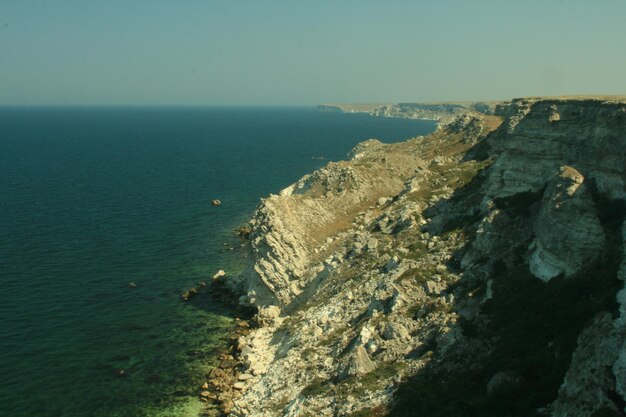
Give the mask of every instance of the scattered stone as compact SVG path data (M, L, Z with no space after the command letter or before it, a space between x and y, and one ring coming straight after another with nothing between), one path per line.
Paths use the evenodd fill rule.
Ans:
M424 288L428 295L439 295L441 292L441 288L436 282L429 280L424 284Z
M267 306L269 307L259 308L256 318L257 323L261 326L268 326L273 324L279 319L281 312L280 308L277 306Z
M232 400L224 400L221 405L220 407L221 411L224 415L229 415L231 412L233 407L233 403Z
M400 259L396 256L394 256L389 260L388 260L383 269L387 272L390 272L398 268Z

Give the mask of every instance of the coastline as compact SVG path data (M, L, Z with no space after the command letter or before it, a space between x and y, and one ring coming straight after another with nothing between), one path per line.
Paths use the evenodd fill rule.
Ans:
M476 102L462 101L452 102L440 102L381 104L335 104L331 103L318 105L318 110L325 111L348 113L364 113L375 117L396 118L402 118L416 120L424 120L437 122L439 128L452 121L457 117L464 114L476 114L493 115L497 106L505 103L502 101L480 101Z
M241 321L230 336L231 344L229 351L222 354L219 368L202 387L201 396L209 401L211 410L220 412L224 415L239 415L237 410L232 408L237 399L241 397L249 381L256 380L267 371L267 363L257 367L256 360L250 359L251 345L257 348L262 345L257 336L262 333L262 338L270 337L275 329L283 323L288 316L281 314L281 309L273 306L275 299L271 301L264 299L264 290L256 285L251 289L242 287L244 281L252 274L256 274L260 271L254 262L254 255L251 259L250 268L243 274L239 276L216 274L213 281L213 290L227 301L239 306L251 307L252 318L248 321ZM342 171L343 166L349 170L350 165L363 159L378 158L386 147L398 147L398 155L403 160L406 153L406 147L412 148L423 138L419 137L393 145L385 145L373 140L367 141L357 145L351 153L352 159L329 164L320 170L308 175L281 191L278 195L263 199L261 204L250 223L252 234L246 238L251 242L266 238L266 233L254 229L268 230L263 226L267 214L264 209L273 198L289 198L303 192L308 195L315 187L310 181L318 182L318 172L325 178L331 178L335 181L343 182L342 178L334 178L336 170ZM367 205L372 204L378 207L384 207L385 203L380 204L380 188L375 189L373 194L367 196ZM393 167L389 174L389 179L400 192L404 185L404 180L393 178L398 174ZM320 260L329 253L329 249L323 244L315 258ZM415 161L403 161L407 169L405 176L410 177ZM291 233L285 231L284 226L275 232L282 236L275 239L282 239ZM291 309L297 311L299 305L307 301L299 300ZM260 251L252 245L249 249L252 254ZM280 259L273 268L280 269ZM317 211L311 220L316 224ZM385 192L390 191L386 183ZM471 124L471 118L465 121ZM342 193L340 184L338 192ZM254 336L252 341L249 336Z
M231 230L250 220L261 194L275 192L310 171L344 156L359 139L376 134L387 140L409 137L414 130L431 131L432 123L382 121L366 116L322 115L311 107L289 109L196 109L192 111L164 108L108 109L16 109L0 112L6 139L3 143L4 171L9 174L6 192L14 196L7 204L1 227L9 238L1 242L7 268L3 270L5 316L0 321L6 353L0 361L7 381L0 393L2 413L17 417L66 415L77 416L82 413L150 415L185 415L200 404L198 389L205 381L216 347L222 345L222 329L232 327L226 309L200 296L183 304L180 293L209 278L220 267L237 275L241 241ZM210 205L217 197L223 206ZM40 149L35 154L29 151L33 145ZM67 135L68 126L73 126L72 135Z
M556 180L552 180L553 169L581 152L578 147L596 146L579 139L564 149L558 140L536 142L537 155L544 155L548 146L558 147L558 160L537 159L542 177L526 176L526 158L507 151L508 142L517 151L517 138L553 130L564 137L575 132L568 124L553 124L566 115L586 111L609 126L605 132L621 128L622 102L593 99L519 99L496 108L497 115L462 113L430 135L389 146L370 140L356 146L349 161L335 162L302 178L275 196L264 199L250 222L249 246L254 264L242 276L226 276L220 284L237 296L239 305L258 310L251 324L240 325L247 330L233 336L232 352L223 360L233 361L232 376L216 378L215 387L236 392L219 406L222 412L234 416L295 415L314 410L321 415L376 415L407 406L403 399L418 389L436 399L438 394L427 390L439 372L464 373L469 363L488 368L479 374L487 387L499 378L513 387L520 376L489 371L489 347L494 340L468 337L466 321L495 338L497 331L481 321L485 305L500 304L501 284L494 284L493 270L512 262L537 262L532 258L519 260L517 253L533 232L527 225L542 220L534 211L525 213L494 205L519 193L519 182L540 190L550 181L570 180L580 174L568 171ZM622 198L619 179L611 175L612 166L590 164L579 168L601 184L598 192ZM573 366L550 371L571 377L596 364L581 356ZM552 380L550 410L572 409ZM616 283L608 280L606 289L594 289L602 301L615 297ZM582 305L580 313L589 318L610 304ZM568 340L570 356L577 336L584 337L583 319ZM585 240L585 247L601 248L592 235L579 235L572 241ZM622 342L616 333L595 335L613 346ZM533 286L542 272L531 264L536 277L524 277L523 285ZM506 217L516 216L527 226L517 229ZM583 390L578 401L594 401ZM598 115L610 114L619 119L606 121ZM548 197L531 202L547 206ZM493 251L502 246L513 249L499 253ZM557 233L542 239L561 239ZM567 252L584 250L569 246ZM447 386L438 390L452 394ZM485 255L495 258L485 264ZM511 171L518 177L509 181ZM550 354L539 349L538 355Z

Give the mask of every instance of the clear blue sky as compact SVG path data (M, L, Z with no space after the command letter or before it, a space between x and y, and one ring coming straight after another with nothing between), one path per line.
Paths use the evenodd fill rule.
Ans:
M208 104L295 105L328 102L384 102L494 99L533 95L578 94L626 94L626 0L556 0L526 1L491 0L374 1L224 0L206 1L114 0L0 0L0 104Z

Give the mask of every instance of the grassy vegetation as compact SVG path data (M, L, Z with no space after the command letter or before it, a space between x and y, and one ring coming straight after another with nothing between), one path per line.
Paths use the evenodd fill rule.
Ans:
M416 260L421 259L428 249L426 243L417 240L407 247L410 252L402 256L405 258Z
M417 284L425 284L427 281L432 279L432 276L438 272L435 267L431 266L429 267L417 268L413 268L409 269L402 274L398 279L399 282L406 281L411 281Z
M306 387L302 390L301 394L306 397L312 397L324 394L333 389L333 385L329 380L316 378Z
M367 391L374 391L382 388L382 384L386 383L391 378L397 375L402 368L402 364L396 363L384 363L380 365L373 371L367 374L360 376L353 376L347 379L338 385L340 389L343 384L344 386L351 386L358 382L357 394L361 394Z

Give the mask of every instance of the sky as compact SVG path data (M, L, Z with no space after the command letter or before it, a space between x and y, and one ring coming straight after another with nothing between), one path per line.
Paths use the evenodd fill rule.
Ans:
M626 0L530 0L520 1L498 0L358 0L276 1L252 0L133 0L0 0L0 105L312 105L322 103L382 103L505 99L524 96L584 94L626 94Z

